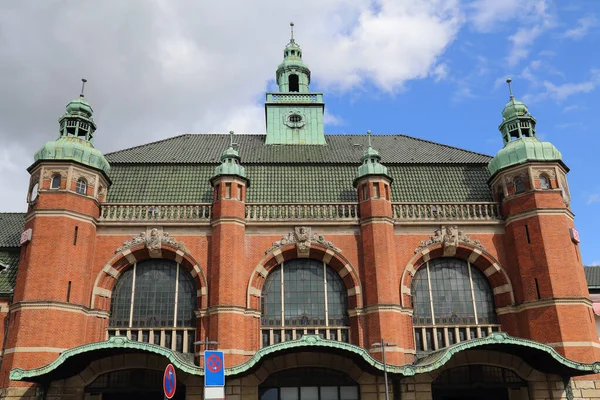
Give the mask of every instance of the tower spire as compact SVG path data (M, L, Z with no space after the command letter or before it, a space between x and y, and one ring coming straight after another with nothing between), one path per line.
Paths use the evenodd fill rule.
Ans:
M507 78L506 81L508 85L510 97L511 102L512 100L513 102L515 98L514 97L512 90L511 84L512 80L511 78Z
M290 22L291 34L291 36L290 43L294 43L295 42L294 39L294 22Z
M230 138L229 147L232 148L233 148L234 143L233 140L234 131L232 130L230 131L229 132Z
M82 83L82 86L80 96L82 99L84 96L84 92L85 84L87 81L87 79L83 78L81 79Z
M369 130L367 130L368 140L368 147L370 148L372 147L371 138L371 131Z

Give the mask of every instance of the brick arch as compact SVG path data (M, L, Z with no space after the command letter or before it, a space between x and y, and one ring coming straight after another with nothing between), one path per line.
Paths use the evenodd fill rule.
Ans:
M363 304L361 283L357 272L350 263L341 253L317 244L311 244L310 252L307 258L325 262L330 267L334 269L342 279L347 289L348 301L348 309L360 308ZM272 250L264 256L254 269L249 279L247 291L247 307L250 309L260 309L260 299L264 283L268 274L272 270L283 262L299 258L295 243L286 246Z
M92 293L90 305L91 308L108 310L110 306L110 297L115 284L122 272L135 263L157 258L151 257L146 247L142 245L129 249L118 253L109 260L98 274L95 281ZM207 280L204 272L192 255L185 251L162 245L160 258L174 261L184 268L192 275L197 288L198 308L206 308L208 303L208 291Z
M495 300L495 304L497 308L515 304L514 292L512 284L508 275L495 258L485 250L472 246L461 244L457 248L456 253L452 258L462 259L469 262L485 275L492 288ZM424 265L427 261L443 257L443 249L440 243L423 250L415 255L404 268L401 276L401 303L403 307L410 307L410 301L412 281L417 270Z

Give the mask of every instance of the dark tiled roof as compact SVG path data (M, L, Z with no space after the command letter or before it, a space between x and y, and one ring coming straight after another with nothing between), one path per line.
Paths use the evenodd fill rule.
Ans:
M248 191L248 202L325 202L356 201L356 191L352 186L362 154L367 144L366 135L327 135L328 146L277 145L264 146L265 135L236 135L235 139L251 185ZM229 136L220 134L188 134L105 155L111 164L110 176L113 183L108 195L109 202L211 202L212 193L209 182L222 152L228 146ZM492 201L487 182L489 176L487 164L491 157L402 135L380 135L373 138L373 146L379 150L393 180L392 201L456 202L463 201Z
M246 173L252 183L247 192L247 201L252 203L263 202L351 202L357 200L356 190L351 186L357 171L357 165L291 165L246 165ZM214 172L215 165L133 165L113 164L110 173L113 184L109 191L108 202L126 202L193 203L212 202L212 191L209 180ZM389 173L394 180L392 187L392 200L406 202L430 202L491 201L491 194L487 182L489 173L485 165L401 165L389 166Z
M25 213L0 213L0 248L20 247L20 237L23 230L24 224Z
M264 145L266 134L244 134L235 136L237 147L244 165L289 163L294 164L359 164L363 152L367 144L367 135L326 135L327 146L304 145ZM229 135L219 134L186 134L179 136L111 153L105 155L110 164L126 163L144 164L148 163L201 164L219 163L221 153L228 147ZM373 135L373 147L379 151L385 164L411 164L415 163L440 164L489 163L491 157L457 148L402 135Z
M584 270L586 278L588 285L588 287L600 288L600 267L598 266L584 266Z
M16 280L18 268L20 253L17 251L0 251L0 265L5 268L0 272L0 295L12 294Z

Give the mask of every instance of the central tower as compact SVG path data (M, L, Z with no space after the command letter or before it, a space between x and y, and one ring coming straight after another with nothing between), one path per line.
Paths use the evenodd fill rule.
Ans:
M291 38L284 50L284 59L276 71L276 81L279 88L279 92L267 92L266 97L265 109L267 134L266 145L281 144L293 144L322 145L326 144L324 132L324 106L322 93L309 92L310 76L310 69L302 60L302 51L299 45L295 42L293 34L293 23L291 23Z

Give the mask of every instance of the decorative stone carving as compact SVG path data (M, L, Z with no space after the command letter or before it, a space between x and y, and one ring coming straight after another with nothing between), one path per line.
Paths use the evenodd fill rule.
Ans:
M169 236L167 232L161 232L156 228L152 228L149 237L146 232L142 232L137 236L124 242L122 246L115 251L115 254L137 246L143 243L149 251L151 257L156 258L161 256L161 250L162 246L167 246L178 250L187 251L183 243Z
M301 226L295 228L281 239L273 243L272 247L264 253L267 254L275 249L283 247L290 244L296 244L299 255L308 255L312 241L337 252L342 252L330 241L325 240L324 236L313 233L310 227Z
M94 175L84 173L80 171L76 170L75 169L75 174L74 172L72 180L75 184L79 179L84 179L88 187L94 187L96 179Z
M420 245L413 252L418 253L431 246L441 243L444 251L444 256L454 256L458 247L461 243L477 247L487 251L487 249L483 246L479 240L472 239L461 231L459 231L456 225L443 227L435 231L435 234L428 239L421 241Z
M545 175L550 179L555 179L556 177L556 173L554 169L535 169L533 170L534 174L534 178L537 179L539 179L540 175Z
M61 176L62 179L67 178L68 173L68 169L48 169L44 168L43 177L45 179L51 179L53 175L57 175L57 174Z

